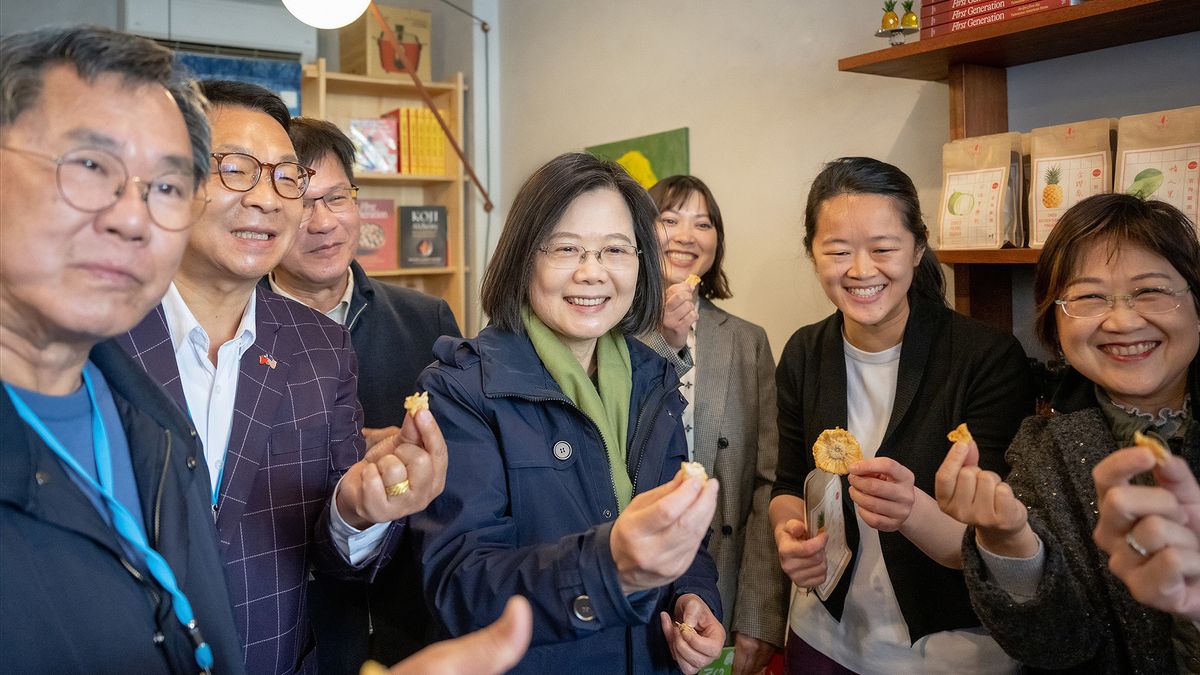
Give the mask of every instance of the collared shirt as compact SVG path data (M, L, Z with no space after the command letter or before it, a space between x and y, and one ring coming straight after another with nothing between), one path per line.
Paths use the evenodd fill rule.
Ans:
M163 300L163 306L187 404L187 411L200 436L213 491L218 490L231 430L241 359L255 342L256 296L252 293L233 338L218 348L216 366L209 359L210 339L172 282Z
M695 404L696 400L695 385L697 366L696 327L694 323L689 329L686 345L693 357L693 367L680 377L681 391L687 402L683 415L683 419L688 451L688 458L690 462L694 459L695 413ZM713 476L713 467L705 467L709 474Z
M347 267L347 286L344 293L338 303L331 310L324 312L327 317L342 325L346 326L350 304L355 287L352 271ZM308 305L309 304L288 292L277 283L275 274L273 271L268 277L268 282L272 291L286 298Z
M216 367L208 358L210 339L172 282L163 301L163 305L190 417L200 436L214 494L218 491L231 430L241 359L255 342L256 310L256 295L253 291L233 338L219 347ZM350 563L356 566L377 554L385 537L389 523L381 523L360 531L347 524L338 511L335 498L331 503L330 531L337 548Z

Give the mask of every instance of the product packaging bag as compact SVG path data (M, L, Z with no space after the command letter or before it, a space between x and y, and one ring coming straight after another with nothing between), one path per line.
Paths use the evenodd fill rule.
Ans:
M1115 191L1167 202L1180 209L1197 225L1200 220L1200 120L1200 105L1177 109L1119 118Z
M1023 246L1025 239L1022 203L1024 192L1022 134L1015 132L955 140L943 145L943 181L938 213L941 249L997 249L1006 246Z
M1117 132L1117 121L1114 117L1032 129L1031 135L1031 170L1028 199L1029 245L1034 248L1042 247L1054 226L1065 211L1076 203L1088 197L1112 191L1113 161Z

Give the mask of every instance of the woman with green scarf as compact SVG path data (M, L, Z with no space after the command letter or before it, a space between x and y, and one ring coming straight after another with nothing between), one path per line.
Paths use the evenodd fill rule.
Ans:
M679 469L688 456L681 418L684 405L674 367L634 338L657 327L662 308L661 260L654 228L656 209L646 192L617 165L585 154L564 154L535 171L518 193L483 281L481 300L492 324L471 340L443 337L434 345L436 360L418 380L446 437L450 455L445 492L409 525L418 545L428 605L447 635L461 635L494 621L511 595L528 597L534 611L531 649L513 672L694 673L718 656L725 638L714 565L703 546L716 504L718 482L689 476Z

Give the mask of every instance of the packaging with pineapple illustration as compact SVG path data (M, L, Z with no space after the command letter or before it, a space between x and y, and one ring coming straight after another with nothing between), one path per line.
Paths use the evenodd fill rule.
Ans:
M1028 197L1029 225L1029 246L1035 248L1042 247L1057 221L1066 210L1086 197L1112 191L1112 177L1113 155L1116 139L1116 119L1107 118L1033 129L1031 133L1031 172Z
M956 140L943 145L943 181L938 220L941 249L998 249L1007 245L1023 246L1025 237L1022 213L1023 181L1022 136L1018 131Z
M1114 191L1128 193L1169 203L1183 211L1200 228L1200 113L1200 105L1172 110L1124 117L1119 119Z

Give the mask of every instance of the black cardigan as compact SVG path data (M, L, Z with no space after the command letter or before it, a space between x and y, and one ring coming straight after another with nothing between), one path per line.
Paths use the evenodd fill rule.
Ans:
M1024 417L1034 412L1034 391L1024 351L1015 339L943 306L910 297L911 309L904 333L893 411L877 456L893 458L913 472L916 486L933 496L935 474L950 446L946 433L965 420L980 448L980 467L1005 474L1004 452ZM847 394L841 312L837 312L824 320L797 330L785 347L777 370L779 445L778 477L773 495L788 494L803 498L803 480L814 467L811 449L816 438L824 429L847 426ZM977 626L961 573L938 564L898 532L879 532L880 546L900 609L913 641L935 632ZM856 557L824 605L840 621ZM859 534L852 502L845 499L847 544L857 552Z

